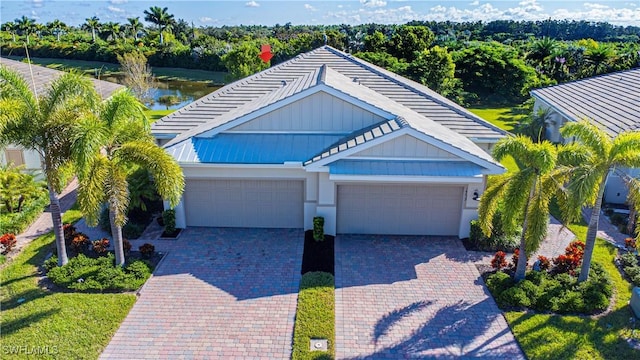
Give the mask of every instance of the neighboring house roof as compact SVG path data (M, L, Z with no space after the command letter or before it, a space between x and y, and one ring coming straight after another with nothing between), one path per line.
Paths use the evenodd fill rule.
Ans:
M65 72L37 65L32 65L30 68L29 64L18 61L0 57L0 64L18 72L28 83L32 91L35 84L36 93L40 95L47 90L50 83ZM97 79L91 79L97 91L101 96L103 98L107 98L115 91L121 88L125 88L122 85Z
M640 68L602 75L539 89L531 91L532 96L544 102L570 121L577 121L585 118L590 119L613 136L627 130L640 130Z
M152 127L152 132L158 137L171 138L202 126L216 127L242 115L254 111L316 85L323 80L318 77L319 68L325 66L347 78L348 82L363 86L385 97L387 102L399 104L428 119L468 138L494 141L506 135L506 132L491 124L437 93L422 85L328 46L324 46L310 52L302 54L292 59L249 77L230 84L157 121ZM189 136L196 135L198 131L190 132Z

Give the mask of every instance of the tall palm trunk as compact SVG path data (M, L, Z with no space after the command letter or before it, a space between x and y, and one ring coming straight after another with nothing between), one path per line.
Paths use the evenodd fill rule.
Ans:
M605 171L599 186L598 195L593 208L590 219L586 236L586 241L583 260L580 274L578 280L580 282L585 282L588 278L593 252L595 245L597 234L600 214L606 182L608 175L608 171Z
M92 42L96 43L94 42L96 42L96 37L95 28L92 28Z
M66 245L64 235L62 224L61 211L59 200L57 195L51 186L52 185L48 185L49 196L50 202L50 210L52 219L54 235L55 235L56 245L58 257L58 265L62 266L68 263L68 258L66 249Z
M528 214L531 201L535 193L537 182L537 178L532 185L527 201L525 205L524 214L524 219L522 227L522 231L520 240L518 262L517 261L516 271L514 275L514 279L518 282L524 280L526 273L527 256L526 251L526 239L525 235L527 231L528 225Z
M124 250L123 249L123 244L122 227L117 225L116 224L115 217L116 209L110 206L109 209L109 216L112 234L113 239L114 243L115 261L117 266L123 266L125 262Z

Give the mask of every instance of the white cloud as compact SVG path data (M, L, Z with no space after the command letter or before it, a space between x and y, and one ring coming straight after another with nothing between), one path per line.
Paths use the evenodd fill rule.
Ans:
M526 12L535 12L542 11L543 7L539 4L537 0L523 0L519 2L520 8L518 9L521 9Z
M32 0L31 3L33 7L38 8L42 7L43 5L43 0Z
M200 17L199 20L200 22L205 23L211 23L216 21L210 17Z
M110 3L114 5L118 5L127 3L129 1L127 0L110 0Z
M601 9L599 10L605 9L609 9L610 7L606 5L602 4L594 3L589 3L587 2L583 4L585 8L590 9Z
M309 4L304 4L304 8L310 11L316 11L317 9L311 5Z
M479 0L476 0L472 2L469 4L472 6L477 6L481 3L480 2Z
M360 3L366 7L382 7L386 6L387 2L383 0L360 0Z
M250 1L246 3L245 4L246 7L258 7L261 5L255 1L251 0L253 1Z
M107 9L112 12L119 13L124 13L125 11L126 10L113 6L108 6Z

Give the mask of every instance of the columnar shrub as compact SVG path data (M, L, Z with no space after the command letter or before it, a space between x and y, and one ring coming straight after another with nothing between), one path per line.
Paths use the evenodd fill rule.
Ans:
M10 252L15 246L17 242L15 234L11 233L7 233L0 236L0 253L2 254L6 254Z
M313 218L313 236L315 241L323 241L324 239L324 217L320 217L318 216Z
M165 232L168 234L172 234L176 232L176 228L175 211L170 209L169 210L165 210L162 215L164 223L165 228Z

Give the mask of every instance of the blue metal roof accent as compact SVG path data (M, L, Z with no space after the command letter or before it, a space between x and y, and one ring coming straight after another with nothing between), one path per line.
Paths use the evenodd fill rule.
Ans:
M321 134L237 134L223 133L210 138L191 138L191 147L186 147L177 157L177 161L182 161L206 163L262 164L281 164L285 162L303 162L345 136L338 134L331 135Z
M337 175L387 175L410 176L430 176L453 177L470 177L482 175L483 167L469 162L453 161L449 162L445 161L409 161L391 160L387 161L383 160L339 160L330 164L330 174Z

